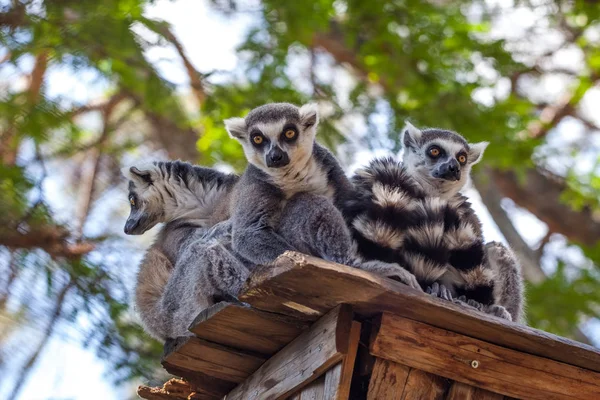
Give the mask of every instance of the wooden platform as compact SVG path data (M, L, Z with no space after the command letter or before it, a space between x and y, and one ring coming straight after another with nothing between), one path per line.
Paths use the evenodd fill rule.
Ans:
M190 328L191 336L177 339L166 344L162 364L167 371L183 380L171 380L162 388L139 387L138 396L150 400L183 399L455 399L600 399L600 350L589 346L507 321L425 295L399 283L353 268L292 252L282 255L273 266L259 268L249 279L241 299L247 305L220 303L200 313Z

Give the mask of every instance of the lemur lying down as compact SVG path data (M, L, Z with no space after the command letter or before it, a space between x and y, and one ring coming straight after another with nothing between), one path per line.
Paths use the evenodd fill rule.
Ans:
M423 289L432 294L450 300L458 296L458 302L465 302L481 310L509 320L521 321L523 317L523 286L520 267L511 251L499 243L484 244L480 222L465 197L458 193L469 179L471 167L480 160L488 143L470 144L458 133L436 129L428 129L421 131L409 124L403 136L404 158L401 163L391 158L376 159L367 167L357 171L353 179L357 193L346 202L345 215L359 247L359 252L366 258L398 263L415 275Z

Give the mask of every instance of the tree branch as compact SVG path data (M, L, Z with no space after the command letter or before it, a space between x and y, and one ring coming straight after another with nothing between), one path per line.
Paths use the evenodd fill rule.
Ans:
M502 196L490 178L490 170L485 173L481 172L474 174L473 180L477 189L481 196L482 200L502 234L509 243L511 247L516 254L521 264L523 274L526 280L534 284L542 283L547 277L538 262L537 254L523 239L512 223L506 212L501 205ZM577 326L572 331L575 339L583 343L592 344L589 339Z
M11 249L40 249L46 252L53 258L57 258L74 259L79 258L93 250L96 244L88 241L76 243L72 243L68 240L69 232L64 228L57 226L41 226L37 227L31 227L24 232L0 230L0 245L5 246Z
M206 95L203 83L202 82L202 74L198 71L195 68L187 56L185 50L178 39L171 31L166 23L157 23L156 27L159 33L174 46L182 60L190 81L191 88L199 107L206 101Z
M573 104L571 103L573 99L573 94L567 93L560 98L557 103L545 107L540 114L539 120L531 123L522 135L526 135L534 139L538 139L547 135L549 131L553 128L565 117L570 115L574 115L575 108Z
M588 208L577 212L561 202L562 192L567 188L564 180L548 173L542 173L536 169L527 170L525 183L521 184L514 172L508 171L493 170L493 177L504 196L511 198L520 206L527 209L548 225L551 231L562 234L572 241L592 246L600 240L600 223ZM368 70L359 61L354 50L345 45L344 38L338 25L333 21L329 32L316 33L313 38L312 46L319 47L330 53L338 63L350 65L357 73L359 78L366 79ZM527 133L528 137L543 137L559 121L566 115L574 115L574 107L571 103L572 95L567 95L557 105L549 106L542 113L542 125L532 127L531 133ZM386 84L385 78L379 82L388 93L393 93L393 88Z
M29 78L29 87L26 94L30 107L33 107L39 100L41 90L48 63L48 51L43 51L36 56L34 66ZM0 138L0 160L3 164L12 166L15 165L20 143L17 134L16 136L14 126L9 125L5 129Z
M510 198L518 205L530 211L539 219L547 225L550 231L564 235L571 241L591 247L596 245L600 237L600 221L588 207L576 212L569 206L561 202L561 196L567 186L563 179L548 172L537 169L531 169L526 172L524 181L520 182L516 173L512 171L491 170L490 175L496 186L505 196Z
M170 159L178 159L191 162L198 162L200 155L196 147L196 143L200 135L196 130L190 127L183 127L179 125L177 121L173 121L169 118L156 112L144 109L142 100L136 95L132 93L127 93L128 97L133 101L135 106L143 110L144 114L148 120L154 135L166 150Z
M84 178L79 185L79 199L76 213L77 223L74 234L77 241L81 241L83 234L83 229L93 202L96 181L100 168L100 164L102 157L103 146L109 138L112 131L110 120L112 114L116 106L125 98L123 94L117 93L115 96L111 97L102 110L102 117L103 125L101 134L97 141L97 145L88 150L88 156L83 160L91 165L89 172L84 174Z

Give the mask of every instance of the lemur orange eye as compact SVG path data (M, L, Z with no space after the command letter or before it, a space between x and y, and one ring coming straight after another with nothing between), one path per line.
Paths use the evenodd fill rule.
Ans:
M461 155L458 156L458 161L462 164L464 164L467 160L466 156L461 154Z
M433 157L435 157L439 156L441 152L439 148L435 147L433 147L429 149L429 155Z
M130 202L131 206L135 206L135 200L132 196L132 198L130 198Z
M253 137L253 142L256 144L262 144L263 140L263 137L259 135L257 135Z
M294 130L290 129L286 131L285 134L284 134L287 139L292 139L296 136L296 132Z

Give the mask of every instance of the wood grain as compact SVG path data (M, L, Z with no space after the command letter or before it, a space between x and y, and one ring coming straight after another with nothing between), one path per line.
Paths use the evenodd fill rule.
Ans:
M454 382L446 398L448 400L503 400L505 396L479 388L474 387L460 382Z
M369 386L369 390L367 396L367 400L410 400L414 399L425 400L442 400L450 383L447 379L382 358L376 358Z
M148 400L207 400L216 399L217 397L205 394L196 390L193 385L188 382L178 379L173 378L168 381L161 388L154 388L142 385L139 386L137 390L137 395L141 398Z
M341 361L351 347L349 342L352 329L352 311L349 306L341 305L332 310L287 346L270 359L250 377L239 385L226 396L227 400L235 399L244 400L259 399L264 400L285 398L318 378L330 368Z
M349 395L351 376L350 377L350 381L347 382L347 387L346 391L341 390L346 383L343 383L342 374L343 366L344 362L342 362L337 364L327 371L324 378L324 398L328 400L337 400L347 399ZM350 375L353 373L350 371ZM344 358L348 357L346 355Z
M325 398L329 400L347 400L350 395L350 390L361 333L361 325L358 321L353 321L351 327L348 339L348 348L346 353L343 357L342 362L328 370L325 378Z
M401 399L404 400L411 400L415 399L424 400L443 400L450 381L440 376L431 374L418 369L412 368L409 373Z
M352 304L355 311L363 316L370 316L385 311L416 320L441 328L471 336L488 342L596 371L600 371L600 351L590 346L511 322L426 295L400 283L357 269L293 252L286 252L271 266L258 268L248 281L241 299L258 309L292 316L306 320L315 320L340 303Z
M168 372L175 376L183 378L194 385L196 395L200 396L201 395L207 399L220 399L237 385L235 382L227 381L209 376L203 373L173 366L168 366Z
M519 352L401 317L385 313L381 318L379 326L375 326L370 349L373 355L461 382L513 397L544 400L561 399L600 398L600 374L562 363L525 353ZM473 361L478 361L475 369Z
M166 354L163 359L163 365L168 372L171 366L204 373L205 375L226 381L238 383L244 380L255 371L267 360L263 357L228 348L224 346L193 337L182 339L173 346L173 349Z
M368 389L367 400L398 400L402 399L403 390L410 371L409 367L381 358L377 358L374 363L371 378Z
M276 353L295 338L311 324L282 315L270 313L236 304L222 302L216 304L201 312L191 325L189 330L194 333L197 337L233 348L263 354L269 356Z
M331 399L325 396L325 374L319 378L311 383L301 391L301 395L300 400L329 400Z

